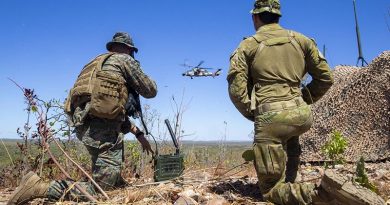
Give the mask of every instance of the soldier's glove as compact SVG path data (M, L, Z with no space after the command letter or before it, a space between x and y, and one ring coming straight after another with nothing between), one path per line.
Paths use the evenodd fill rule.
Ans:
M144 152L146 151L149 156L149 154L150 152L153 156L154 154L154 153L149 142L148 141L145 137L143 132L138 132L136 135L137 140L141 143L142 148Z
M121 132L125 135L130 132L131 132L132 125L130 121L126 115L126 118L124 122L122 123L121 128Z

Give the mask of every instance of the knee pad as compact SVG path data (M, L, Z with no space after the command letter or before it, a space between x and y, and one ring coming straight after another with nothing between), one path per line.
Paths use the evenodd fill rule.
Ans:
M280 176L284 173L286 165L286 154L283 148L282 144L271 144L259 143L255 143L253 149L254 149L255 159L255 167L259 175L269 175Z

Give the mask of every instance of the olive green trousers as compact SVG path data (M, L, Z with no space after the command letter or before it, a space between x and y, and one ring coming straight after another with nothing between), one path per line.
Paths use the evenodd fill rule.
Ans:
M300 99L296 100L271 103L259 108L255 113L255 137L253 146L255 157L254 162L259 181L260 190L264 200L277 204L284 205L311 204L314 191L315 185L311 183L294 183L299 165L299 161L300 149L298 136L310 129L313 120L310 107Z

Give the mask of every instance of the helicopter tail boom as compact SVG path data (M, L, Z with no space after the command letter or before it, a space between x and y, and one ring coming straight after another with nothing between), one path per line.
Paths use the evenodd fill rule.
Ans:
M219 76L222 72L222 69L218 69L214 74L213 72L213 77Z

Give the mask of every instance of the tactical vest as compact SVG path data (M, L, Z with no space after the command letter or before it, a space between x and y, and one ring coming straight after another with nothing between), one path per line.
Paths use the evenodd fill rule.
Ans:
M67 99L65 103L65 112L72 116L76 107L85 105L85 103L90 102L90 107L89 114L96 117L110 119L117 119L119 115L125 115L125 106L128 96L128 90L124 81L124 80L111 72L102 70L102 66L107 59L115 53L108 53L99 56L86 65L84 67L78 77L73 87L70 91Z

